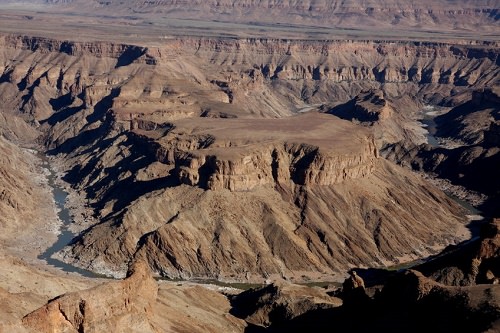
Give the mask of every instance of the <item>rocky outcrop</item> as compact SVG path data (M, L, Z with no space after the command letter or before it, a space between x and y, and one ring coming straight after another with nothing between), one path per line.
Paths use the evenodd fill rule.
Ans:
M480 225L477 239L459 248L450 247L444 254L434 260L415 267L426 275L439 282L448 285L458 286L482 284L500 284L500 273L499 269L500 251L500 222L497 218Z
M387 100L385 95L381 90L364 91L346 103L337 104L332 106L327 104L320 107L321 111L331 114L343 119L349 120L354 123L363 125L372 129L377 147L381 148L394 143L404 141L408 141L418 143L424 140L423 135L414 128L419 128L419 124L410 119L403 120L404 116L396 110L405 109L408 115L416 114L421 106L419 101L412 100L407 98L401 98L391 102Z
M363 177L371 173L376 151L374 147L367 147L365 154L357 156L354 154L346 158L331 155L327 152L323 153L318 147L301 144L286 144L282 147L269 147L261 151L253 152L235 160L230 159L226 160L222 159L216 155L200 156L196 153L192 153L177 159L178 176L181 183L213 190L222 189L228 189L232 191L247 191L259 186L271 185L288 186L295 184L300 185L332 185L340 183L345 180ZM202 153L209 154L212 152L208 151Z
M166 176L153 181L157 190L139 197L116 217L112 214L90 230L70 248L65 251L65 259L89 269L121 275L123 258L133 258L145 260L161 275L172 278L216 278L230 281L247 280L259 282L268 278L285 277L293 281L314 280L331 280L332 276L356 263L364 265L383 265L426 255L433 251L429 244L454 243L462 232L457 222L460 218L453 213L461 210L442 194L400 169L395 169L382 161L376 161L373 172L362 178L348 179L332 186L300 185L276 187L261 186L249 191L205 190L192 186L178 185ZM403 183L414 194L410 197L400 190ZM123 198L110 194L108 202L121 202ZM141 191L141 182L125 182ZM429 210L434 205L451 208L444 210ZM427 216L424 221L418 216Z
M145 56L148 50L147 48L133 45L118 44L107 42L82 42L66 41L41 37L20 36L12 35L6 35L1 37L1 42L4 47L19 49L26 49L33 52L48 53L54 52L57 53L64 53L71 56L81 56L90 54L95 57L102 58L113 58L118 59L117 67L128 65L140 58L142 58L143 63L150 64L154 64L154 60Z
M27 315L23 320L23 324L28 328L37 332L98 332L118 330L125 332L156 332L150 322L153 316L153 306L156 301L158 289L156 282L152 277L148 267L143 263L136 263L129 272L129 276L123 281L112 282L84 291L66 294L50 301L47 305Z
M278 133L266 132L262 127L265 122L246 120L227 120L218 124L213 121L201 121L189 126L196 126L196 132L181 137L178 133L185 132L185 128L172 129L165 138L160 139L155 154L159 162L173 165L180 183L212 190L227 189L234 191L247 191L259 186L280 186L289 187L295 185L332 185L340 183L347 179L363 178L372 172L374 160L379 156L372 137L354 136L355 145L348 143L346 138L334 141L332 134L350 135L330 117L318 114L309 114L287 119L266 121L267 125L279 129ZM264 136L256 142L248 137L250 128L255 136ZM322 140L315 141L308 138L321 132L323 136ZM229 126L235 134L228 135L220 130ZM299 126L305 135L293 139ZM212 128L210 134L200 134L207 131L202 127ZM322 143L331 140L329 147Z
M313 300L324 298L327 293L323 290L308 290L302 286L303 295L284 292L274 286L268 286L261 289L240 294L235 299L247 300L252 305L241 310L250 310L251 315L246 317L249 324L263 332L301 332L307 330L318 332L330 332L333 326L339 331L360 332L372 331L383 332L396 332L400 331L411 332L437 332L450 329L459 332L494 332L498 326L499 316L500 287L496 285L481 285L470 287L449 287L427 278L417 271L410 270L405 272L398 273L385 284L370 292L374 296L368 296L361 288L359 293L349 292L342 292L342 305L318 304L303 312L294 310L293 304L301 304L305 306ZM234 302L233 312L237 314L240 309L238 303ZM241 312L242 318L249 313Z
M480 332L487 331L496 320L500 319L499 305L498 307L500 288L496 285L484 285L464 288L444 286L425 277L417 271L409 271L399 275L387 284L380 295L380 301L379 306L386 305L385 311L396 310L399 306L402 311L409 308L412 314L409 319L415 323L414 331L426 330L437 331L445 328L465 332ZM387 323L387 327L396 326L404 326L403 320L397 320L392 323ZM455 316L462 313L460 320ZM423 322L421 318L427 318Z
M231 312L238 317L245 319L246 322L256 327L263 327L276 326L284 323L302 315L307 312L322 309L329 309L338 307L342 305L342 301L338 298L329 296L324 290L282 282L268 285L264 287L256 289L251 289L232 297L231 302L232 308Z

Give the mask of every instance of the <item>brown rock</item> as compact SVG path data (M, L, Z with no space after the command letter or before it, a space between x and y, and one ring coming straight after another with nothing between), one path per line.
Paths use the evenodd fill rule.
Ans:
M45 306L27 315L23 320L25 326L37 332L78 332L82 331L89 332L98 332L118 330L125 332L155 332L150 323L153 313L153 306L156 300L158 288L147 265L143 263L136 263L131 269L128 276L125 280L107 283L88 290L63 295L51 301Z
M231 303L233 308L232 311L235 315L245 320L247 323L258 326L267 327L273 325L278 325L282 323L293 319L309 311L334 308L341 306L342 302L339 298L328 296L324 290L317 288L295 285L284 282L278 282L261 288L253 289L243 292L232 298Z

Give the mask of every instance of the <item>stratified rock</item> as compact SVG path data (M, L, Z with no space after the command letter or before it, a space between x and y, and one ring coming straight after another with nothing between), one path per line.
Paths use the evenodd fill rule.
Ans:
M143 138L130 147L128 159L133 160L142 154L141 142L145 143L152 159L166 167L150 183L151 193L132 202L122 216L110 218L90 230L69 249L65 250L66 259L97 270L111 269L115 274L121 274L123 262L132 257L145 259L159 274L173 278L212 278L265 280L269 275L317 278L325 279L330 274L348 269L350 265L382 265L397 261L407 255L413 257L424 256L432 251L429 244L452 243L464 235L459 216L460 208L444 195L417 177L380 159L369 131L329 115L310 113L292 118L269 120L231 119L219 120L205 118L175 121L168 134L151 145ZM105 163L108 155L114 160L123 146L115 145L109 147L105 155L92 157L96 163ZM128 202L127 194L120 191L107 200L108 209L112 210L112 203ZM97 167L84 177L91 181L108 178ZM438 204L440 209L429 209Z
M131 269L128 276L125 280L107 283L88 290L66 294L50 301L47 305L27 315L23 320L25 326L37 332L109 332L113 331L128 332L155 332L150 322L153 315L153 306L156 301L158 287L147 265L143 263L136 263Z
M419 178L380 159L373 131L326 114L296 114L329 101L346 102L365 90L383 90L366 99L366 112L377 103L394 109L379 113L399 124L410 118L417 102L408 109L393 107L414 97L437 102L452 101L458 94L467 94L468 86L484 87L498 75L496 44L423 43L394 41L301 41L297 40L190 38L165 40L164 44L133 45L99 42L64 42L58 39L2 36L2 87L5 93L4 111L41 124L46 145L65 160L68 181L79 191L85 192L99 224L82 227L86 232L65 251L65 259L92 270L123 276L131 259L146 259L157 273L171 277L199 277L265 280L270 275L325 279L354 265L381 266L428 255L441 247L468 237L462 226L461 209L442 193Z

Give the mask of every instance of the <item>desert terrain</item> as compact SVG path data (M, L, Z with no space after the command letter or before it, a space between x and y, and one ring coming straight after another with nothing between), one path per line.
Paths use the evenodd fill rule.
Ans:
M341 331L427 332L497 332L500 328L500 246L499 239L500 195L500 50L499 1L289 1L22 1L0 0L0 303L0 332L255 332L326 331L335 326ZM354 270L364 279L364 287L348 274Z

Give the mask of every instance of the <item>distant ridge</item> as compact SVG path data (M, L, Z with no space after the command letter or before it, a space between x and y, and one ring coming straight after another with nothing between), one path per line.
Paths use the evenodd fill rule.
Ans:
M28 3L44 3L59 7L63 10L91 11L95 13L109 15L126 15L157 14L164 18L217 20L231 22L258 23L273 23L327 27L364 28L371 27L379 29L395 27L410 28L425 31L433 30L442 31L477 31L486 29L494 33L500 33L499 21L500 17L500 0L494 0L434 0L411 1L399 0L353 0L345 1L335 0L331 1L321 0L232 0L151 0L147 1L127 0L37 0ZM0 0L0 3L23 3L23 1Z

